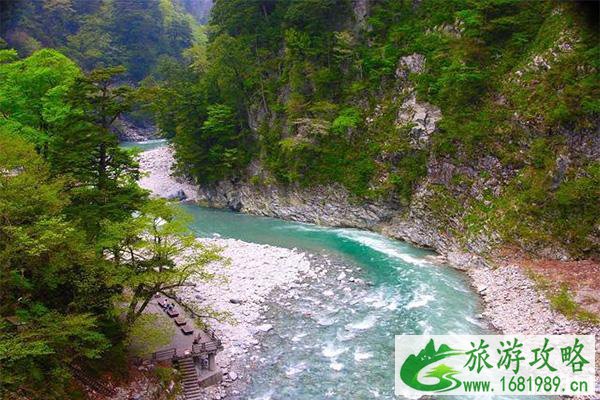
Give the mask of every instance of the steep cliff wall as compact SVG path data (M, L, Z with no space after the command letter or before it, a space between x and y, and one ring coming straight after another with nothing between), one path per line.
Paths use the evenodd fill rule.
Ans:
M599 33L578 4L556 1L536 2L483 0L476 2L425 0L417 2L328 0L271 3L241 0L235 3L215 1L207 61L201 71L193 70L164 90L169 99L161 104L162 128L174 136L178 171L202 184L208 202L248 212L320 223L374 229L445 252L458 249L484 255L510 250L555 259L600 257L600 134Z
M214 185L203 186L200 198L210 206L222 207L253 214L332 226L363 228L381 232L391 237L434 249L443 254L458 257L462 252L486 257L491 256L506 243L506 235L516 234L488 219L476 220L474 208L481 205L491 207L496 199L516 195L511 189L511 184L526 172L527 165L508 165L496 156L482 151L465 161L449 156L430 154L425 175L414 188L409 203L404 203L395 198L365 198L352 193L341 184L317 185L282 184L277 182L259 160L255 160L240 178L222 181ZM442 117L440 109L429 103L417 100L414 87L408 77L422 73L426 60L423 55L414 53L400 58L395 73L395 125L407 127L411 149L430 151L432 137L439 133L438 122ZM550 152L550 168L544 171L551 180L550 188L557 188L568 179L566 173L570 168L592 164L600 160L600 132L597 120L587 128L554 130L553 134L562 137L563 143L558 152ZM568 247L551 240L541 243L521 242L521 250L546 258L565 260L575 257ZM590 255L595 256L598 243L597 225L590 235ZM259 126L266 113L262 110L252 115L253 124ZM551 68L546 60L535 54L530 65L545 64ZM522 153L530 151L530 146L523 145L515 151ZM514 118L515 122L525 127L531 122ZM530 135L545 136L531 127ZM377 104L373 109L376 115L380 109ZM598 193L595 181L591 190ZM585 171L580 170L575 174L584 175ZM517 70L515 76L521 76L521 71Z

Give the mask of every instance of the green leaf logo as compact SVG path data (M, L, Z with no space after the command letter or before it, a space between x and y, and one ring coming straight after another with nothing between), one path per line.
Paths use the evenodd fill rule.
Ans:
M421 371L430 365L446 358L464 354L463 351L452 349L445 344L441 344L438 350L435 349L435 345L432 338L424 348L416 356L412 354L407 357L400 369L400 379L407 385L416 390L431 392L444 392L455 389L461 385L461 381L453 376L460 372L444 364L439 364L426 373L424 377L433 378L437 378L438 382L431 384L426 384L419 381L418 376Z

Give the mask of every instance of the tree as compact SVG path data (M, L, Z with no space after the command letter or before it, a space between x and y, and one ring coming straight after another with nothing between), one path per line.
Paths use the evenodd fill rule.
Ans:
M131 107L132 90L128 85L118 86L113 85L116 74L122 73L125 69L118 67L98 69L76 80L68 92L69 105L75 110L59 123L50 143L48 158L55 173L69 177L67 188L73 201L69 208L71 215L79 219L88 232L93 236L98 234L102 219L121 220L126 218L143 203L146 193L138 187L136 182L139 176L138 165L131 155L118 146L118 139L112 127L116 119Z
M11 125L13 130L19 132L37 145L41 152L45 153L49 138L51 126L60 118L64 118L71 111L65 100L65 95L77 77L81 75L79 67L71 60L55 50L43 49L22 60L18 60L0 65L0 125Z
M210 280L215 278L214 274L208 272L205 267L210 263L220 259L218 248L201 244L189 231L184 214L174 206L162 200L150 200L142 208L139 213L129 220L108 225L100 242L106 257L111 259L116 267L121 285L126 289L123 294L126 305L125 314L126 326L131 327L145 311L149 303L157 293L170 298L198 316L206 316L193 306L185 303L175 295L177 289L193 284L192 280Z
M52 174L69 178L64 188L73 200L68 207L72 217L79 219L92 236L97 234L102 219L124 219L142 202L146 195L137 185L138 167L131 155L119 148L117 136L112 128L114 121L131 107L132 89L127 85L115 86L114 81L116 76L124 72L122 67L97 69L84 76L74 62L54 50L42 50L23 60L0 64L0 124L36 144L38 151L50 162Z
M147 0L113 0L112 24L111 31L115 41L121 47L121 55L120 59L128 69L128 75L137 82L146 76L158 55L159 48L157 44L161 43L161 12L157 1Z
M208 106L205 118L199 131L192 131L186 132L179 130L174 140L177 151L178 168L182 171L192 166L192 172L201 183L211 183L223 179L234 174L245 166L249 160L249 152L244 146L244 132L239 128L237 116L232 108L221 104L216 104ZM185 146L192 145L186 152ZM193 152L189 153L190 148Z
M0 392L12 393L29 398L61 399L66 397L67 384L71 376L69 366L99 357L109 344L98 326L98 318L107 318L114 292L108 284L108 263L97 255L94 248L84 241L82 233L64 217L63 212L68 200L62 193L62 181L52 178L48 167L36 153L32 144L0 127Z

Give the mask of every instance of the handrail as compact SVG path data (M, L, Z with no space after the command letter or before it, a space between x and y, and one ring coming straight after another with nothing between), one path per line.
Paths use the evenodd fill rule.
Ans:
M177 353L177 349L173 347L174 348L170 348L162 350L157 351L153 353L152 354L152 360L158 361L165 360L171 358L175 358Z

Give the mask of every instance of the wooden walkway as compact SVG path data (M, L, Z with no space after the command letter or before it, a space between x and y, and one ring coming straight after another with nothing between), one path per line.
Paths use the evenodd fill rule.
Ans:
M160 361L185 357L188 355L202 355L202 353L210 353L222 350L222 345L220 339L218 339L212 329L204 330L197 327L192 318L186 318L185 314L178 309L176 309L170 314L177 315L170 318L175 328L175 332L171 338L170 343L160 348L151 355L152 360ZM168 316L167 312L163 309L159 303L162 299L154 298L147 307L148 312Z
M216 365L215 357L217 353L223 349L221 340L217 338L214 331L209 329L199 329L195 324L193 319L189 318L177 307L165 308L162 298L157 297L151 301L148 307L148 312L165 315L169 317L175 327L175 331L169 344L152 353L149 358L154 362L163 361L171 361L181 371L183 393L186 400L197 400L202 398L202 388L219 383L222 379L222 373Z

